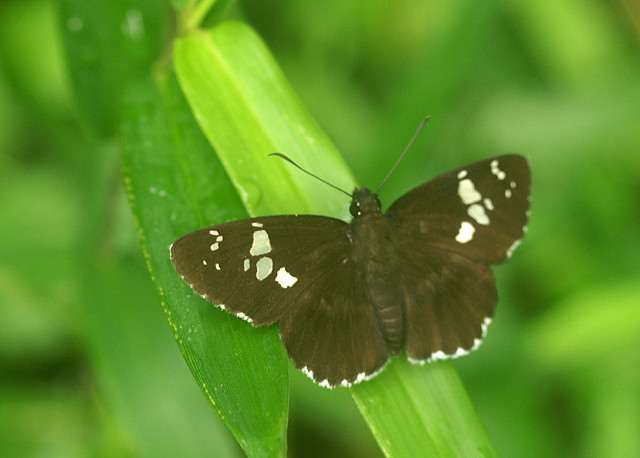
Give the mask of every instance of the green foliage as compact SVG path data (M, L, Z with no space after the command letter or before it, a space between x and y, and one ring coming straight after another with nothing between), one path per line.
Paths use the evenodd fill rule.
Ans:
M343 163L329 142L301 106L259 39L244 25L227 22L206 32L196 32L179 40L175 49L175 63L179 80L202 129L212 143L251 215L306 212L344 216L347 204L341 194L332 192L326 199L317 199L323 185L312 181L284 162L267 156L271 151L297 151L296 160L350 189L353 185ZM355 387L352 393L385 451L397 456L411 456L420 450L440 451L444 456L456 451L462 454L481 449L490 454L492 450L463 391L425 391L434 375L449 381L442 386L460 386L454 373L437 369L445 367L439 364L422 368L410 368L406 363L390 369L365 388ZM251 375L230 368L221 376L229 380L222 386L242 386L239 396L256 387L264 391L265 368L276 364L264 362L269 355L284 358L282 353L266 347L263 353L243 354L241 345L235 345L237 359L262 366L262 370ZM183 191L174 188L170 193L175 196L183 193L192 198L209 194L204 183L191 185ZM221 324L207 328L215 337L209 345L215 348L227 345L232 340L220 333ZM458 414L458 428L438 426L425 420L431 418L449 418L452 411ZM255 418L263 414L268 403L264 402L255 406L243 405L242 411ZM231 428L237 428L238 407L234 406L222 415ZM208 356L201 361L206 373L222 372ZM176 281L175 275L159 276L158 282L166 284ZM185 304L181 293L179 302L172 307L171 317ZM282 348L276 335L271 335L271 345ZM181 155L184 163L190 162L193 153ZM142 166L129 171L133 181ZM264 438L265 434L251 433L238 435ZM245 325L248 338L256 333ZM179 325L176 332L179 342L183 340ZM389 428L395 422L403 428ZM180 181L189 183L193 181L188 177ZM396 402L389 403L391 392ZM421 399L430 399L425 403L415 402ZM446 408L433 409L439 403ZM181 204L176 207L183 209L188 205ZM451 419L443 424L457 423Z
M170 244L181 235L197 227L205 226L213 217L243 218L246 214L220 163L195 123L174 79L170 77L156 85L150 81L133 87L124 113L122 129L124 177L149 269L158 289L175 338L201 389L235 436L248 455L279 454L285 447L284 437L287 421L287 362L282 345L278 345L277 329L273 327L252 332L242 322L211 306L193 293L175 273L168 256Z
M438 173L479 158L515 151L529 156L533 170L533 212L528 236L508 266L496 268L501 302L485 343L475 354L455 362L414 367L399 358L380 377L349 390L322 390L294 370L290 375L289 451L293 455L369 456L377 454L493 455L492 449L455 372L455 366L499 456L640 456L638 336L640 189L640 61L636 12L616 2L396 2L362 5L357 2L330 2L130 1L33 0L0 4L0 313L0 454L184 456L282 455L287 424L287 360L275 328L254 329L195 298L175 274L168 259L168 245L181 234L210 223L258 214L304 211L346 217L344 199L265 153L284 151L316 173L348 188L357 181L376 187L424 115L433 116L411 152L382 191L383 205ZM121 165L154 284L149 279L122 186ZM327 138L336 143L357 180ZM241 17L250 27L223 21ZM224 419L220 422L201 390ZM173 327L168 327L157 292Z

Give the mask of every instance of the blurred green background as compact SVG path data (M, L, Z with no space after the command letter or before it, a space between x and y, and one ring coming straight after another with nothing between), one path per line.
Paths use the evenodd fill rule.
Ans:
M529 233L509 264L496 268L501 303L482 349L455 363L499 456L640 456L640 130L640 4L633 1L432 1L360 2L351 0L234 2L224 16L245 21L261 34L311 113L339 147L360 183L376 187L425 115L432 116L412 150L381 193L384 204L439 173L485 157L514 151L530 158L533 176L533 204ZM0 3L0 456L239 456L243 454L203 397L183 361L146 270L120 178L117 119L121 94L129 76L146 74L171 45L175 20L169 3L140 1L6 0ZM380 453L346 390L324 391L293 370L288 444L292 456L375 456ZM82 9L97 9L105 20L86 30L72 15ZM69 61L104 69L99 80L83 79ZM105 46L97 50L69 37L78 30L98 38ZM95 100L78 99L77 93L94 93Z

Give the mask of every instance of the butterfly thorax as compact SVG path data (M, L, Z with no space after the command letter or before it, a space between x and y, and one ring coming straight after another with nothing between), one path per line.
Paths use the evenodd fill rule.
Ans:
M353 196L353 201L350 208L354 218L351 224L353 247L353 259L367 286L367 290L376 313L378 324L383 335L389 352L396 355L402 351L404 344L404 317L401 287L398 276L399 268L393 263L397 256L394 256L395 247L391 234L391 229L388 219L380 210L380 203L376 195L366 188L355 189Z

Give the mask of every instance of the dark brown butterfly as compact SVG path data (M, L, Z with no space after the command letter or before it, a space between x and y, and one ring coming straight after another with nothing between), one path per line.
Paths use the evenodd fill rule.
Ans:
M377 195L364 187L353 191L350 211L354 218L350 224L330 217L307 215L287 215L260 217L214 225L185 235L171 246L171 258L175 268L196 292L217 306L246 320L254 326L264 326L279 322L281 337L295 366L322 386L348 385L369 379L381 371L391 355L399 355L404 350L412 362L419 363L466 354L478 346L494 313L497 301L495 281L489 264L505 263L524 235L529 211L530 173L526 159L518 155L504 155L480 161L442 175L404 194L383 214Z

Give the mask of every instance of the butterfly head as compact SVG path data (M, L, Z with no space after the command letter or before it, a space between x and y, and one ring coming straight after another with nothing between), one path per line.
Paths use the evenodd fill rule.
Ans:
M366 187L356 188L352 195L352 201L350 207L350 212L352 216L357 217L367 214L380 212L381 208L380 202L376 194L372 192Z

